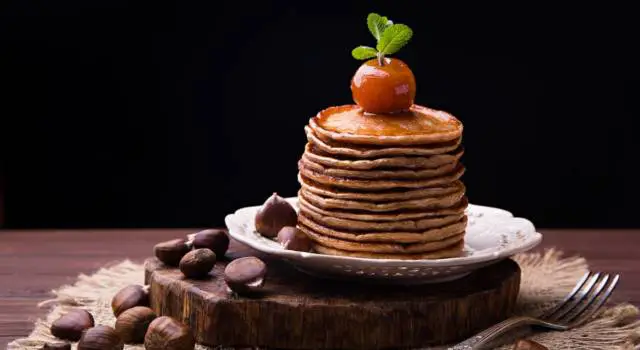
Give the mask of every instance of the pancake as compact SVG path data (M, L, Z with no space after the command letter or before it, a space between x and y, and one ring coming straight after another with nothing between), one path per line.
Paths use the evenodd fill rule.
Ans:
M314 244L313 248L317 253L321 254L359 258L378 259L416 260L426 260L441 259L459 257L464 255L464 241L461 241L450 246L440 250L426 253L406 254L373 253L367 252L356 252L348 251L327 247L320 244Z
M439 209L427 210L421 210L394 212L380 213L340 210L326 210L315 206L307 201L302 197L298 197L298 204L300 208L330 217L362 221L377 222L395 222L439 217L464 213L469 204L467 198L463 197L459 203L452 207Z
M441 165L440 167L427 169L419 169L415 170L409 169L379 170L354 170L328 167L314 162L309 159L305 152L299 161L299 166L303 166L324 175L336 177L343 177L363 179L422 179L435 177L447 174L451 172L458 166L457 162Z
M452 245L464 239L464 232L459 232L452 236L436 241L432 241L412 243L376 242L356 242L338 239L330 236L326 236L318 233L303 224L299 224L299 229L305 233L311 240L326 247L355 252L386 253L403 254L422 253L436 251Z
M459 235L466 230L468 218L464 216L456 222L446 226L425 230L421 232L404 232L400 231L378 232L361 232L332 229L319 224L307 217L304 211L300 211L298 225L304 228L306 233L322 235L324 237L352 243L367 243L369 247L384 241L384 245L396 243L394 246L399 244L403 246L419 243L434 242L450 238L450 237ZM318 241L327 246L333 246L322 241ZM338 247L336 248L350 250L345 248Z
M464 152L463 146L458 148L452 152L429 156L414 156L410 157L402 156L360 160L356 158L341 157L339 158L322 151L310 142L306 144L304 155L310 161L327 167L338 168L353 170L368 170L384 168L388 169L393 168L423 169L437 168L443 165L455 163L459 161Z
M309 121L310 127L318 134L335 141L359 144L368 144L392 146L421 145L455 140L461 137L463 130L463 126L461 122L449 113L417 105L412 105L408 111L391 114L373 114L365 113L358 105L344 105L328 108L321 111Z
M298 197L304 197L310 203L317 207L325 209L343 209L374 212L384 212L408 210L423 210L445 208L451 207L458 203L464 195L464 191L446 195L442 197L430 197L419 199L415 199L404 201L385 202L383 203L377 202L336 199L319 196L306 190L304 186L298 191Z
M311 118L304 128L308 141L298 163L298 227L313 241L315 251L322 254L381 259L402 259L406 260L447 258L462 255L468 220L466 210L469 205L464 184L460 180L466 170L460 160L464 153L462 142L463 124L449 113L417 105L410 106L409 110L390 114L367 114L358 105L344 105L324 109Z
M446 226L455 223L462 219L465 214L461 213L449 215L410 220L403 220L383 222L377 221L365 221L346 219L328 215L324 215L316 211L310 207L305 206L300 208L300 212L310 219L322 226L339 230L347 230L356 233L365 231L372 232L399 231L413 232Z
M458 163L456 167L451 173L441 176L424 179L406 179L398 180L394 179L378 180L350 179L350 178L330 176L319 173L310 169L305 165L299 163L299 169L300 173L314 181L327 185L344 188L370 190L380 190L400 188L420 188L438 186L451 183L461 178L465 171L464 165Z
M305 131L308 141L312 143L316 147L326 153L364 159L394 156L426 156L444 154L455 150L461 146L461 138L451 141L435 144L430 144L429 147L414 146L402 147L374 147L372 144L365 147L358 145L340 143L325 139L315 134L309 126L305 126Z
M430 197L440 197L449 194L461 191L466 191L466 188L462 182L458 180L448 184L444 184L437 187L431 187L412 189L393 190L378 192L369 192L347 191L343 189L336 189L331 186L319 183L305 177L299 173L297 178L300 185L310 192L325 197L350 200L366 200L383 202L387 201L402 200Z

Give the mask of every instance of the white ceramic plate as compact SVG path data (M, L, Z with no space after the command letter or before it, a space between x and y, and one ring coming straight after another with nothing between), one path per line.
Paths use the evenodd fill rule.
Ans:
M260 206L244 207L226 216L225 220L230 236L256 250L287 261L300 270L321 277L368 281L366 282L408 284L441 282L460 278L475 270L497 262L518 253L532 249L541 242L542 236L529 220L513 216L510 212L502 209L470 204L466 210L469 218L465 238L465 256L454 258L423 260L372 259L335 256L286 250L273 240L262 236L255 231L254 218ZM286 198L298 211L297 197Z

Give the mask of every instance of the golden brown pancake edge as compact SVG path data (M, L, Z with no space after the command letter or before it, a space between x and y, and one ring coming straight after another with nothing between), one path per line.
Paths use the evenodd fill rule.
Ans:
M417 105L412 106L409 111L390 115L378 114L366 114L358 107L354 105L330 107L321 111L314 117L310 119L309 124L313 129L324 136L337 141L361 144L390 145L423 145L454 140L462 135L463 129L462 123L452 115L446 112Z
M354 243L382 243L389 244L396 243L404 245L409 244L418 244L439 241L458 234L465 232L468 220L465 215L458 221L442 227L428 229L421 232L403 232L399 231L381 232L372 232L366 233L362 232L342 230L330 228L318 223L311 219L302 211L299 216L298 225L307 230L313 233L338 240Z
M355 258L378 259L409 260L430 260L452 258L459 257L464 255L464 241L461 241L451 246L434 252L410 254L369 253L371 252L351 252L323 246L319 244L314 244L314 250L318 253L328 255L351 257Z

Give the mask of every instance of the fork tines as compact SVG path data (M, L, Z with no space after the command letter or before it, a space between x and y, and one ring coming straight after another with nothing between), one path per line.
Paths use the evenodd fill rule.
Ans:
M570 327L576 327L588 321L593 315L597 313L610 297L618 282L619 278L618 274L612 275L608 274L587 272L578 282L574 288L565 298L553 308L545 312L540 318L547 321L566 325Z

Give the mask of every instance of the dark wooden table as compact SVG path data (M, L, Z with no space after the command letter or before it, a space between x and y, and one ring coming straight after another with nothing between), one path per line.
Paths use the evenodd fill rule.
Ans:
M64 231L0 231L0 348L4 348L11 339L28 335L35 319L45 314L35 306L38 302L50 297L50 291L61 285L73 283L79 273L90 274L106 264L128 258L139 263L152 254L152 246L157 242L182 236L195 231L187 229L166 230L100 230ZM628 301L640 306L640 259L637 254L637 248L640 244L640 230L540 230L544 235L543 242L536 250L555 246L570 255L581 255L588 259L592 269L622 273L621 282L615 296L616 301ZM236 251L246 249L235 246Z

